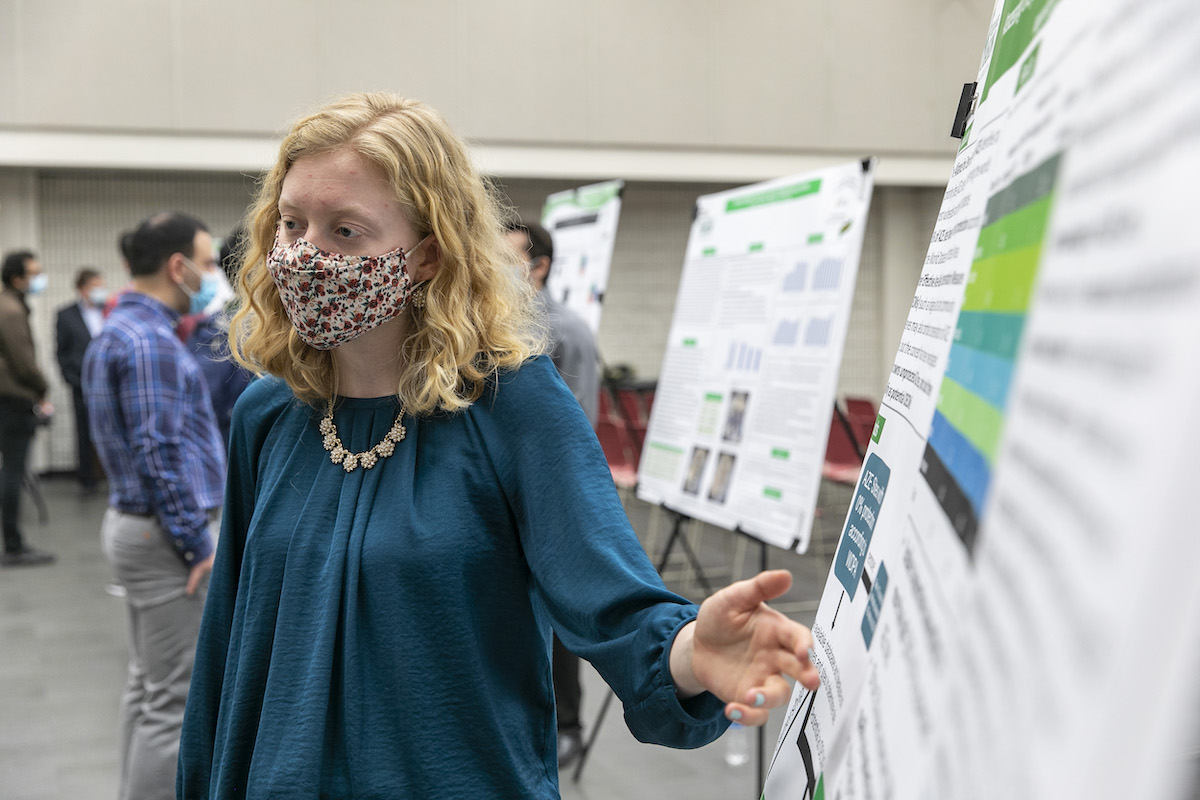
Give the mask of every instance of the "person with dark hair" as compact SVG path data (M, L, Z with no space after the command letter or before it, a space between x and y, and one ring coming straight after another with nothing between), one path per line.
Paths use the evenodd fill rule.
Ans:
M75 281L77 300L59 309L56 321L56 357L64 380L71 389L75 417L77 464L77 477L84 495L95 491L98 482L95 451L89 432L86 400L82 384L82 363L87 347L104 325L103 309L108 295L102 275L94 269L85 267L78 271Z
M214 302L218 307L200 318L187 341L201 368L208 386L222 440L227 447L233 408L238 398L255 376L231 358L228 341L234 295L231 283L235 280L246 234L243 226L238 224L222 242L219 259L222 270L217 273L220 285Z
M118 252L120 253L122 266L128 275L130 268L130 247L134 231L123 231L118 238ZM103 314L106 318L116 306L121 296L132 287L132 283L127 283L114 293L109 295L103 309Z
M545 315L550 335L551 358L557 370L583 409L592 427L596 426L599 388L599 362L594 336L584 320L552 296L546 284L553 260L553 241L549 232L540 224L511 221L506 225L508 242L526 267L526 277L537 293L538 303ZM580 715L582 694L580 658L565 648L557 636L553 638L552 671L558 726L558 760L560 768L568 766L583 753L583 730Z
M518 253L527 267L527 278L537 294L539 304L543 310L550 330L552 360L594 428L596 424L600 381L600 368L595 338L587 324L580 316L554 298L547 285L554 254L553 240L550 233L540 224L512 221L506 224L508 242Z
M213 563L225 471L224 450L201 369L174 332L181 314L203 308L215 290L212 237L202 222L181 213L158 213L138 225L128 245L132 288L123 295L84 357L83 385L89 400L91 434L109 479L109 504L101 529L104 552L120 584L125 587L130 647L128 674L121 705L121 799L174 797L178 742L208 578Z
M3 566L32 566L54 562L52 554L28 546L20 529L21 488L25 478L29 450L38 423L49 419L54 410L46 399L48 384L37 363L26 297L44 291L47 282L39 261L30 250L11 252L4 258L0 273L3 288L0 292L0 459L0 517L2 521L4 549L0 562Z

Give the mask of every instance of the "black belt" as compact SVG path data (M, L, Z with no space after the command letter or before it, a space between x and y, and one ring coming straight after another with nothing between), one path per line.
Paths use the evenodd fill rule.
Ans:
M148 511L138 510L130 510L117 506L112 506L113 510L126 515L135 517L151 519L156 516Z

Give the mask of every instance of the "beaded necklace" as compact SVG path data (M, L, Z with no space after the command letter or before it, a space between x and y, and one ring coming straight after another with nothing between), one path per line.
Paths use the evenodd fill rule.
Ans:
M369 469L373 467L379 459L389 457L394 451L395 445L405 438L406 429L403 423L405 408L402 406L391 428L380 442L368 450L360 453L352 453L345 449L338 435L333 419L333 406L331 402L318 427L323 436L323 445L330 454L331 462L342 465L346 472L351 472L359 466Z

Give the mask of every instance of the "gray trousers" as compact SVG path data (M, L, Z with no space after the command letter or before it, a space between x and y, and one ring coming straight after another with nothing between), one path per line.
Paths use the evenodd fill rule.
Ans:
M185 592L190 570L155 517L134 516L108 508L102 526L102 547L118 581L125 587L130 655L127 678L120 705L120 800L174 800L179 739L193 665L195 649L207 588L207 579L190 598ZM215 510L209 526L215 542L220 512Z

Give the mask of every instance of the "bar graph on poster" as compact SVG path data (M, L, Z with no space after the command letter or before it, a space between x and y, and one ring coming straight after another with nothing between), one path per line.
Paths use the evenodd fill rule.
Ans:
M553 236L555 253L546 285L555 299L575 312L587 323L593 334L599 330L603 302L606 292L615 243L624 185L623 181L614 180L555 193L546 197L540 222Z
M775 546L804 550L810 533L873 182L874 163L866 160L699 197L654 405L639 468L639 497L727 529L739 529Z
M1200 654L1200 582L1195 581L1200 435L1191 423L1200 385L1200 240L1195 235L1196 186L1200 184L1200 14L1191 0L1000 0L993 14L977 84L977 101L949 182L882 403L879 418L815 620L813 658L823 681L815 693L797 689L787 710L763 793L764 798L1179 798L1195 765Z

